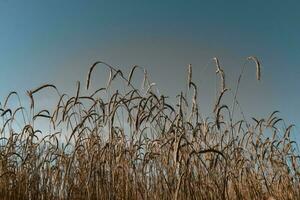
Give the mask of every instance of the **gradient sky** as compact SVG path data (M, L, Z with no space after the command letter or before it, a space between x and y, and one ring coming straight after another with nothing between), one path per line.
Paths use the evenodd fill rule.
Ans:
M194 79L199 86L203 110L207 108L216 88L215 68L210 58L217 56L225 70L228 83L233 87L246 57L254 55L260 59L262 64L262 80L259 84L255 78L255 69L254 64L247 64L247 69L242 81L239 99L244 110L249 117L256 116L266 116L274 110L281 110L281 116L289 123L296 123L299 131L300 113L299 89L300 81L300 36L300 1L199 1L143 1L139 0L133 1L51 0L47 1L35 0L0 0L0 92L2 100L13 89L25 95L25 91L36 87L44 83L53 83L63 90L75 92L76 80L84 81L88 70L93 62L101 60L128 71L135 64L146 67L162 93L173 96L181 91L184 87L186 75L186 68L189 63L193 63ZM105 80L106 75L103 70L97 70L95 82Z

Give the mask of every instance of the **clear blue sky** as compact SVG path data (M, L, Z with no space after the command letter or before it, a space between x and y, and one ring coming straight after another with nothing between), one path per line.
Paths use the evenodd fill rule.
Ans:
M186 67L189 63L193 64L195 82L199 83L202 108L215 91L215 77L213 64L209 64L212 57L218 56L232 85L237 78L238 73L247 56L254 55L260 59L262 64L262 83L257 83L255 79L255 66L247 66L246 75L241 87L240 97L241 105L250 116L265 116L274 110L280 110L282 115L288 122L300 124L300 103L299 99L300 73L300 22L300 1L199 1L133 1L51 0L47 1L37 0L0 0L0 93L3 99L10 91L15 90L21 93L38 86L43 83L53 83L63 90L75 90L75 80L85 81L87 70L94 61L103 60L122 69L128 70L132 65L137 64L148 68L153 79L164 93L174 95L184 87L184 80L186 76ZM97 75L100 81L105 78L104 72L98 69Z

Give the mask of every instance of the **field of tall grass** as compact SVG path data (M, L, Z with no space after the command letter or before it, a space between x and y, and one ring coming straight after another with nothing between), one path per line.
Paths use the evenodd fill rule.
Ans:
M155 84L151 82L146 69L135 65L127 74L104 62L96 62L91 67L85 84L78 82L76 94L62 94L55 85L46 84L27 92L30 103L27 107L16 92L11 92L1 104L0 137L0 199L129 199L204 199L300 199L300 182L299 153L296 142L292 140L291 133L293 126L286 126L275 110L266 119L253 118L247 121L244 117L238 118L247 114L237 115L239 106L238 98L239 86L245 75L252 77L252 73L244 73L245 64L234 88L228 88L225 81L225 73L217 58L213 58L216 73L220 79L220 85L211 116L204 116L198 103L199 93L193 80L192 65L187 66L186 90L176 96L177 102L172 102L168 99L167 94L163 95L158 92ZM57 101L55 107L50 109L36 98L48 92L53 94ZM246 62L256 68L256 79L261 79L261 65L255 57L247 57ZM101 87L93 85L98 73L108 71L107 84ZM225 103L222 98L230 92L233 94L232 103ZM136 72L145 74L139 78ZM41 124L47 128L38 130ZM18 102L14 106L11 102ZM140 79L141 85L137 84Z

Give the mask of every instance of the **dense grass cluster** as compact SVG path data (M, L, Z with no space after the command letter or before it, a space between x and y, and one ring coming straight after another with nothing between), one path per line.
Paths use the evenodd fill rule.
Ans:
M274 111L267 119L255 119L248 121L234 117L234 109L238 106L237 95L242 72L236 87L232 105L223 104L222 98L229 90L225 84L225 73L215 57L216 72L221 77L221 87L211 116L205 118L199 110L197 88L192 79L192 67L188 66L187 90L177 95L177 103L169 102L166 96L158 94L145 69L134 65L128 76L121 71L103 62L96 62L90 69L85 90L77 83L77 92L73 95L60 93L54 85L48 84L27 92L32 105L26 110L19 100L17 106L9 107L11 99L19 99L17 93L13 92L1 103L0 174L0 199L146 199L296 199L300 199L300 179L299 158L295 143L290 136L292 125L282 129L284 124ZM56 106L52 109L37 109L36 97L49 89L58 94ZM94 72L99 67L104 66L111 71L106 86L95 90L90 89ZM143 86L138 89L134 85L133 77L136 70L144 70ZM257 69L257 79L260 79L260 65L256 57L249 57L248 61L255 61ZM48 131L36 129L41 123L49 127ZM117 81L123 82L118 89L113 89L112 84Z

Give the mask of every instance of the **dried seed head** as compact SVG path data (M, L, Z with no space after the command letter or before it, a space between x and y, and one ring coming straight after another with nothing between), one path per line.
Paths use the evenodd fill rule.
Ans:
M250 56L246 59L249 60L253 60L255 62L256 66L256 74L257 80L260 80L261 78L261 66L259 60L254 56Z
M188 69L188 85L190 89L190 84L192 81L192 66L193 65L189 64Z

